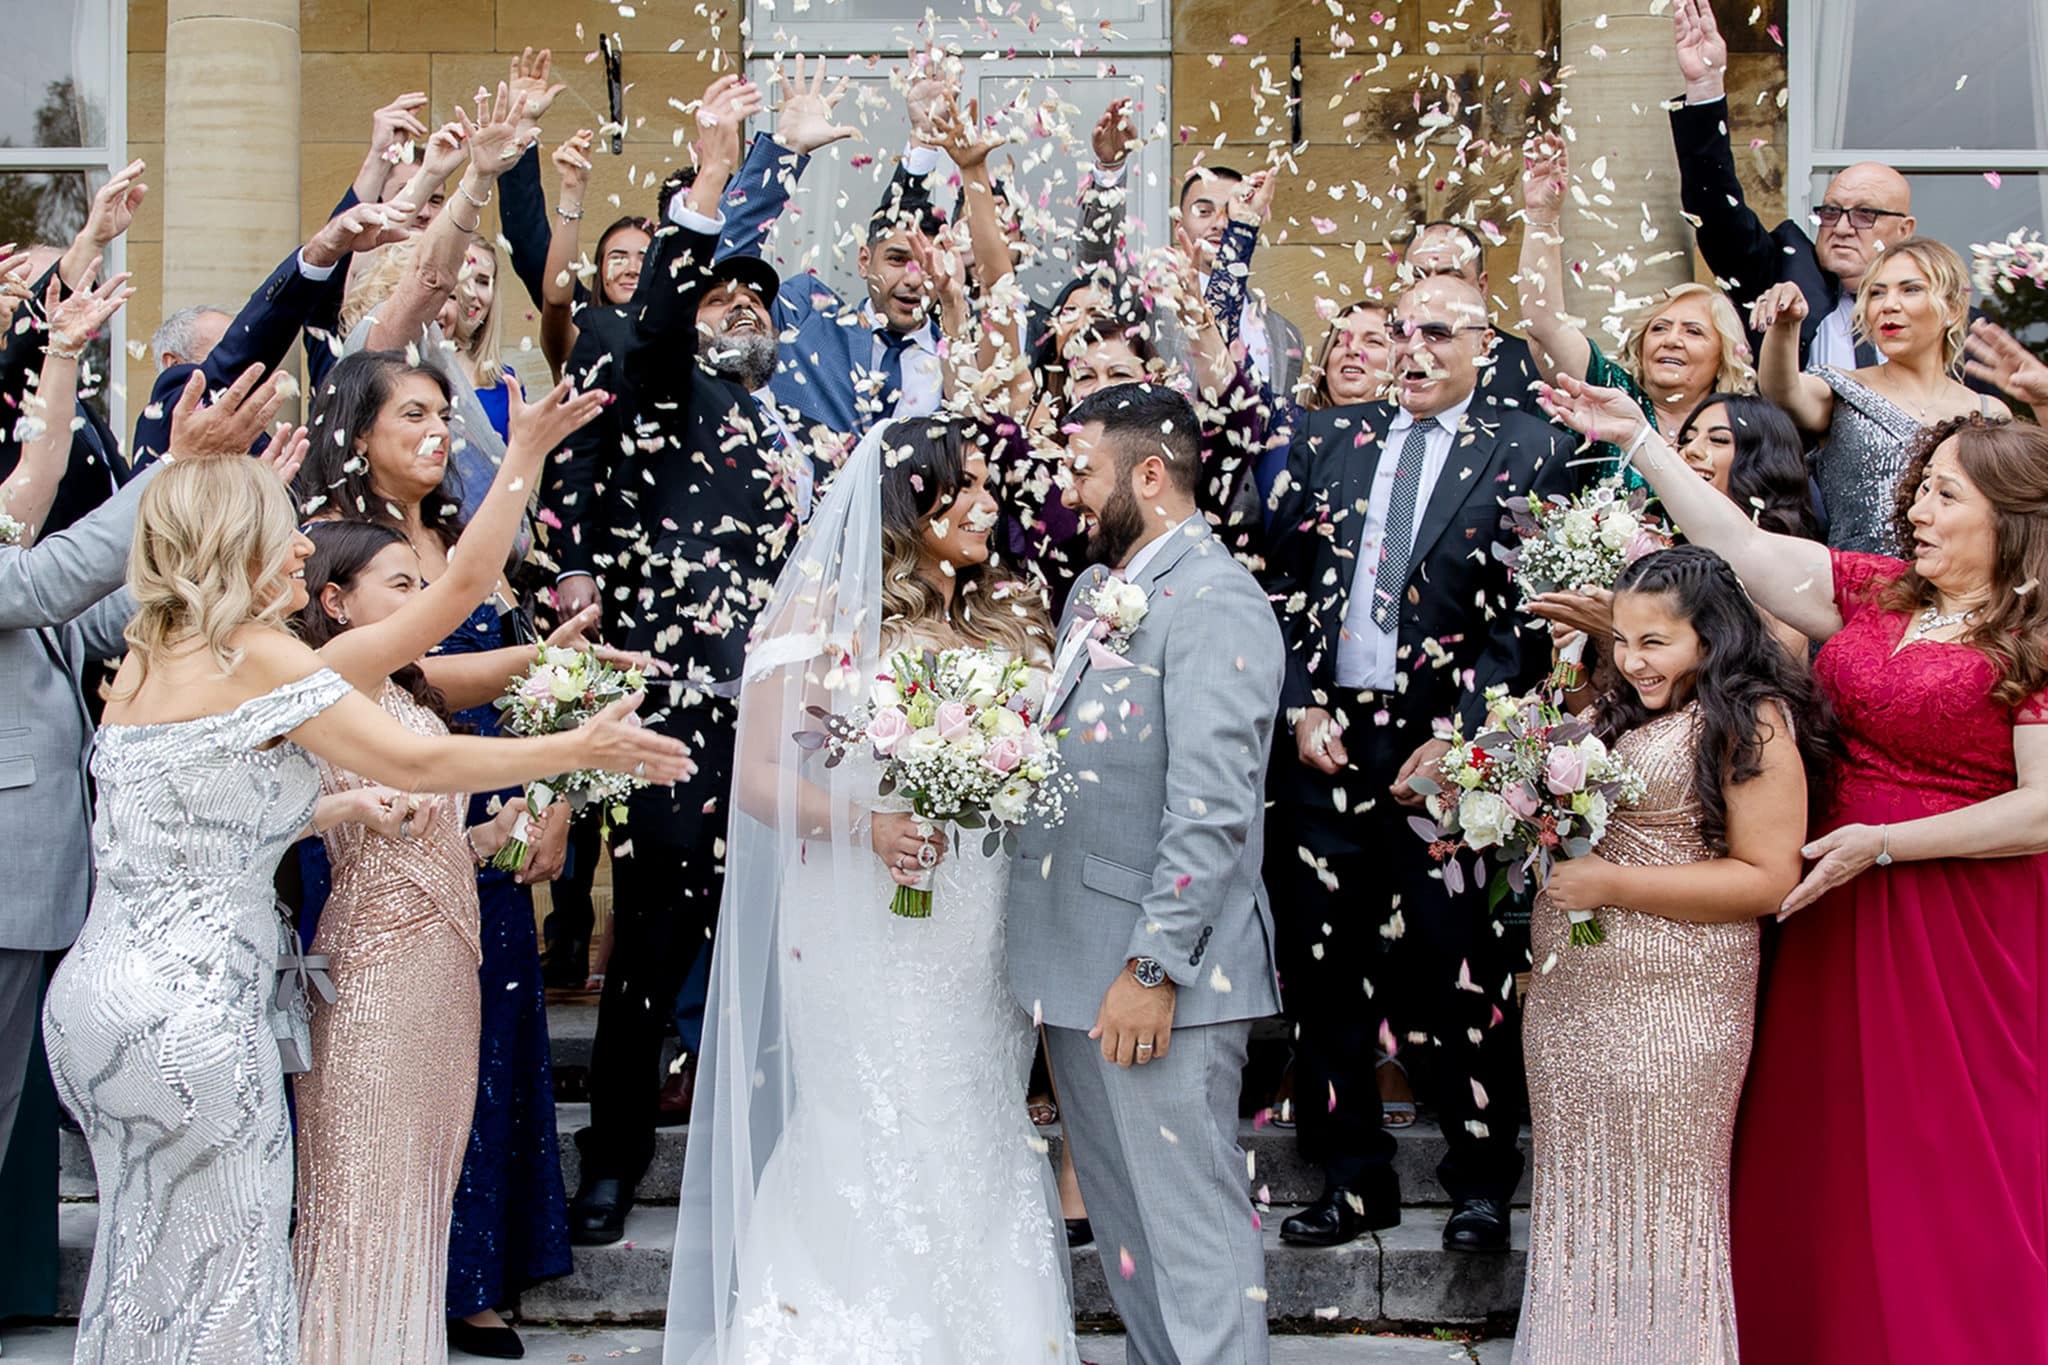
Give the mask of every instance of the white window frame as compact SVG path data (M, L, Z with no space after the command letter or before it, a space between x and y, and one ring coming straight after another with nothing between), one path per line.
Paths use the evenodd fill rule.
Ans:
M1969 149L1878 147L1817 147L1815 106L1822 94L1821 81L1824 71L1841 71L1843 56L1822 53L1819 8L1827 0L1788 0L1786 52L1789 93L1787 113L1787 215L1800 224L1808 222L1810 189L1815 173L1836 171L1862 161L1879 161L1907 174L1949 172L2048 173L2048 138L2042 146ZM2028 0L2037 35L2048 35L2048 0Z
M98 0L104 11L108 47L104 146L68 148L0 147L0 173L84 172L89 194L98 191L115 172L127 164L127 76L128 0ZM121 459L129 459L126 391L128 309L117 310L110 324L108 367L103 383L109 423L122 445ZM102 279L126 269L126 234L122 234L104 255ZM162 184L160 169L154 180ZM67 243L49 243L62 249Z
M848 20L845 0L747 0L748 28L754 52L778 51L841 56L901 53L913 25L902 20ZM1094 26L1069 29L1048 20L1033 35L1010 19L999 20L998 34L1019 56L1072 54L1072 43L1077 37L1086 42L1086 55L1121 58L1152 55L1171 57L1171 0L1138 0L1139 15L1116 30L1113 38ZM940 18L968 57L986 49L975 42L988 36L975 22L983 9L998 10L997 4L961 5L962 12ZM1094 12L1094 5L1075 6L1077 17L1083 9Z

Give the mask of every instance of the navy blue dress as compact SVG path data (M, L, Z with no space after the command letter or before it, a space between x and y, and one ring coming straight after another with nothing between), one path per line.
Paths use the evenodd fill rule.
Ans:
M508 1303L528 1284L568 1274L572 1267L552 1086L552 1063L531 891L506 872L485 868L479 874L481 1024L478 1085L472 1131L454 1203L449 1246L448 1315L460 1319ZM485 651L515 643L495 603L484 603L434 652L452 654ZM481 736L498 734L496 709L487 705L456 713ZM489 820L493 800L518 796L518 789L472 797L469 822Z

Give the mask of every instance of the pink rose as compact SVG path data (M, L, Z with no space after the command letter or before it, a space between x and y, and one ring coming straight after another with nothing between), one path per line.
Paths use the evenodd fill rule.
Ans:
M972 723L970 712L966 704L956 701L942 703L936 710L935 725L942 739L949 742L960 738L969 733Z
M1020 765L1024 757L1023 747L1016 737L1002 737L993 741L984 752L981 760L994 771L1007 776Z
M899 708L885 707L876 710L868 724L867 735L877 754L886 757L892 756L909 732L907 717Z
M1560 796L1568 796L1580 790L1584 785L1586 777L1586 760L1576 746L1559 745L1551 750L1545 766L1545 781L1551 793Z
M1504 799L1515 815L1524 819L1533 819L1537 816L1540 804L1536 795L1526 784L1517 781L1504 792Z
M1656 533L1647 529L1639 529L1631 538L1624 551L1624 564L1631 564L1648 555L1669 548L1664 538Z

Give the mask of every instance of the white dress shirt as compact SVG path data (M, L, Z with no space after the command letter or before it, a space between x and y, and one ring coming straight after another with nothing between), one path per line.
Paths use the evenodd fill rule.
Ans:
M1346 610L1337 647L1334 676L1338 686L1350 690L1391 691L1396 685L1398 669L1398 631L1382 631L1375 622L1372 609L1387 530L1385 520L1392 496L1400 450L1416 420L1406 409L1398 411L1386 436L1369 493ZM1409 535L1412 543L1452 451L1472 398L1436 415L1437 427L1427 435L1424 460Z
M1835 309L1821 319L1808 359L1809 366L1820 364L1832 365L1845 373L1859 368L1853 329L1855 297L1853 292L1845 292ZM1877 360L1882 364L1885 356L1878 351Z
M920 416L936 412L942 402L942 367L935 324L928 318L923 326L908 335L911 343L902 353L902 387L894 406L885 409L877 420L908 416ZM887 348L877 334L888 326L885 319L867 299L860 309L861 323L871 334L870 371L878 377L882 371ZM886 403L887 393L878 395Z

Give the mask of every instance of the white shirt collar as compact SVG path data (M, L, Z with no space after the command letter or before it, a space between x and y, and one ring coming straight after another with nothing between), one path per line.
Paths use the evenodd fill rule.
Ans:
M917 349L936 354L938 348L935 324L928 316L923 325L913 332L906 334ZM878 333L887 327L887 320L873 305L870 299L864 301L860 310L860 316L863 324L870 334Z
M1466 398L1454 406L1435 415L1435 419L1444 430L1454 433L1459 430L1476 393L1476 388L1473 394L1468 394ZM1389 434L1405 430L1416 424L1416 419L1406 408L1398 408L1389 428Z
M1170 528L1141 547L1120 571L1125 581L1135 581L1144 569L1173 537L1185 534L1188 527L1196 518L1197 513Z

